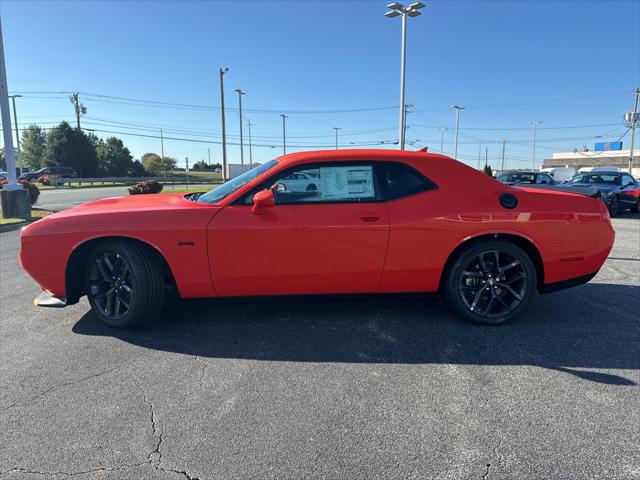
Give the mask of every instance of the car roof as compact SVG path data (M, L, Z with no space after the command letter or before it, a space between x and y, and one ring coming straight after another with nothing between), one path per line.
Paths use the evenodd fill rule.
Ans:
M413 159L418 159L423 160L429 158L448 158L441 155L429 153L422 151L406 151L386 149L343 149L339 150L322 150L298 152L280 156L276 159L284 166L293 165L300 163L312 162L351 161L365 161L369 160L386 161L399 161Z

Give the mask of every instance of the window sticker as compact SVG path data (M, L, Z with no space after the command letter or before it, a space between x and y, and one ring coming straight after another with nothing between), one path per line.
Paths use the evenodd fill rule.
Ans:
M373 167L370 165L362 166L332 167L324 167L320 168L320 176L323 196L325 200L338 199L363 198L370 198L375 197L375 193L373 175Z

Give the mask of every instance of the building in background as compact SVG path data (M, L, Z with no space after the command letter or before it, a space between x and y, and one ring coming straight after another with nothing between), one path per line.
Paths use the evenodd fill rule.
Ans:
M629 163L630 149L625 150L584 151L565 152L554 153L551 159L545 159L541 168L564 167L569 167L574 168L577 172L580 168L587 167L610 167L624 171L628 171ZM632 175L638 179L640 176L640 151L634 148L633 169Z

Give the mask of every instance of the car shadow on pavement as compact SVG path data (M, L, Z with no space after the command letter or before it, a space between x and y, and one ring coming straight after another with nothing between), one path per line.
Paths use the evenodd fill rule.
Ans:
M94 336L110 336L140 347L203 357L278 361L419 364L528 365L563 371L586 380L613 385L635 385L634 381L611 373L597 372L592 369L640 369L639 286L590 283L573 289L538 297L518 319L503 326L479 326L462 321L448 310L439 296L365 296L179 301L167 309L156 322L133 331L113 329L104 325L89 311L73 327L73 333Z

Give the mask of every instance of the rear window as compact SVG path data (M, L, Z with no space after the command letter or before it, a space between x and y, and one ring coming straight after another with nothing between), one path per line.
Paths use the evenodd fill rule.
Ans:
M384 172L382 179L383 187L385 191L385 198L388 200L393 200L429 190L436 189L436 185L414 169L406 165L399 163L385 163L382 168Z

